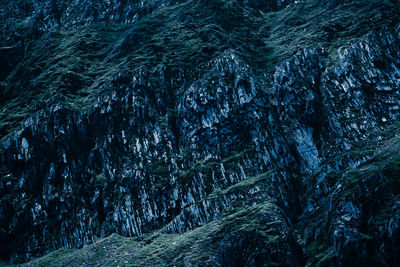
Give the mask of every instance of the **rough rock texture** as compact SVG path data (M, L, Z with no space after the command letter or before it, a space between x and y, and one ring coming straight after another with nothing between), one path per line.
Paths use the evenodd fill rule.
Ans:
M2 2L0 18L3 23L0 53L1 124L0 175L0 258L11 263L27 261L61 248L82 250L61 250L29 263L35 265L45 265L55 261L65 265L170 265L249 266L277 265L292 266L315 265L399 265L400 233L399 127L397 121L400 114L400 20L397 0L382 4L374 1L204 1L88 1L30 1ZM327 14L327 23L320 27L321 14ZM360 25L350 20L359 15ZM339 17L349 25L336 24ZM374 22L367 27L362 20Z

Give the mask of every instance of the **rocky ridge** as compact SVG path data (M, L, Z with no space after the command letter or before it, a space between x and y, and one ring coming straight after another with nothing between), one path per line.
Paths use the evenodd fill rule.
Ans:
M118 247L129 247L131 264L199 264L229 266L259 266L264 263L294 266L309 264L327 265L368 264L394 265L399 263L398 253L399 229L398 129L400 68L400 27L397 23L369 33L350 44L341 46L333 58L328 50L316 43L301 49L278 65L271 76L259 74L239 49L227 48L205 63L192 68L165 65L153 68L141 66L132 70L120 64L115 72L98 84L98 94L82 111L71 104L71 96L63 91L57 93L48 104L37 105L19 128L4 138L0 155L1 169L0 231L1 257L12 262L22 262L60 248L82 248L114 233L135 238L132 244L113 236L100 242L116 242ZM185 4L162 1L164 5L158 5L157 1L141 2L140 8L117 1L96 5L92 2L63 2L63 12L55 12L49 7L61 6L56 0L32 4L37 9L49 12L43 21L43 32L57 32L57 23L70 27L99 20L132 23L156 10ZM130 29L109 53L110 58L133 54L140 32ZM277 6L264 6L258 1L234 2L242 8L265 12L285 8L285 1ZM178 242L175 250L181 250L187 242L198 248L198 252L185 249L181 254L174 252L157 254L157 249L168 250L164 242ZM75 71L65 75L63 82L69 88L81 83ZM78 17L70 16L68 12L77 8L87 10ZM198 1L201 7L215 9L214 2ZM5 69L4 76L14 75Z

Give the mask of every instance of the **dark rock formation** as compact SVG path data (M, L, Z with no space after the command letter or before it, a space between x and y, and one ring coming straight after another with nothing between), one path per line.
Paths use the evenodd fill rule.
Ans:
M266 265L300 266L307 265L396 265L400 263L399 253L400 227L399 131L397 120L400 114L400 21L397 2L385 3L385 9L370 11L376 2L350 1L222 1L21 1L5 4L1 13L3 46L0 50L1 125L0 172L0 258L13 263L27 261L61 248L83 248L114 233L130 237L133 243L120 243L111 238L107 242L117 242L117 247L130 246L125 263L119 258L108 264L159 265L261 266ZM372 22L381 24L378 29L371 27L363 37L344 27L342 32L350 35L338 40L339 45L323 46L335 25L326 26L321 38L299 41L305 46L291 53L273 53L265 41L279 39L279 28L289 36L294 27L303 27L302 15L308 9L329 12L347 19L347 10L361 10L360 19L368 19L372 11ZM311 12L308 18L317 23L320 18ZM305 28L294 36L301 36L307 33ZM85 266L91 262L75 262Z

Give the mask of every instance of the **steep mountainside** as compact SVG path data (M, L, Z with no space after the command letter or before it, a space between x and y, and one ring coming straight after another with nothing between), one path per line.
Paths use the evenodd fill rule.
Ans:
M397 121L400 116L400 1L326 0L179 0L26 0L8 1L0 0L0 260L11 264L27 262L27 266L346 266L400 266L400 126Z

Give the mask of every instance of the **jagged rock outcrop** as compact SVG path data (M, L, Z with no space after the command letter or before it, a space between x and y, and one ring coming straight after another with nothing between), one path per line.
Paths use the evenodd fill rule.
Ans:
M130 254L132 264L169 264L231 266L257 266L275 264L287 266L369 264L395 265L399 263L398 244L400 233L398 134L400 67L400 26L389 24L349 44L344 44L335 52L316 43L302 48L277 65L272 75L260 72L251 57L254 47L245 53L240 36L232 37L236 31L217 12L228 13L258 23L263 13L291 8L292 1L160 1L38 1L14 7L21 18L34 11L26 21L33 31L21 37L16 29L1 37L10 47L0 49L0 62L6 62L0 73L1 87L15 89L1 94L12 99L2 100L3 110L14 100L19 73L28 73L37 80L26 83L40 93L52 71L50 64L23 71L33 64L26 55L39 57L29 50L30 38L41 38L48 43L72 35L71 50L85 57L79 64L59 58L56 66L62 70L43 101L36 101L18 128L3 138L0 150L0 257L11 262L23 262L60 248L83 248L114 233L135 238ZM202 46L202 58L190 56L190 63L171 58L182 51L164 53L157 37L169 44L168 26L179 32L178 36L193 45L219 38L229 45L220 48ZM192 12L199 9L209 23L197 33L194 26L204 20ZM146 52L166 57L162 64L155 63L141 54ZM101 31L111 22L119 25L113 38ZM60 31L94 27L96 31L76 35ZM160 34L155 37L146 32L143 25L154 27ZM166 20L164 11L173 12L173 21ZM165 254L151 250L154 246L170 252ZM80 67L86 60L96 62L91 66ZM240 20L237 27L243 27L248 20ZM214 34L207 39L204 32ZM257 36L267 35L260 30ZM200 251L192 251L191 244ZM103 52L91 53L97 48ZM7 20L10 26L16 21Z
M324 70L323 55L322 49L315 45L314 47L302 50L281 65L274 74L274 102L276 106L276 110L279 115L279 121L284 125L284 129L286 133L293 141L299 156L302 158L303 169L313 169L317 168L320 162L320 158L318 150L316 146L318 135L321 130L321 126L323 118L321 115L321 78Z

